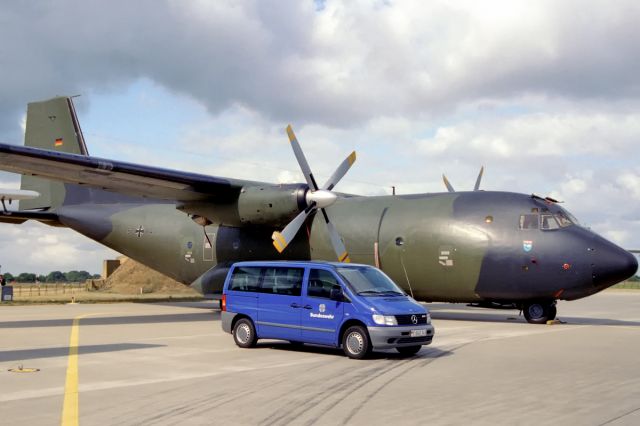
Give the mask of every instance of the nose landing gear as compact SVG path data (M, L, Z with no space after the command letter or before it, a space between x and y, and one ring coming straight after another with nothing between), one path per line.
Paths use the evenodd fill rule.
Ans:
M522 308L525 318L529 323L536 324L546 324L546 322L555 319L557 312L555 299L551 301L545 300L547 301L532 301L523 303Z

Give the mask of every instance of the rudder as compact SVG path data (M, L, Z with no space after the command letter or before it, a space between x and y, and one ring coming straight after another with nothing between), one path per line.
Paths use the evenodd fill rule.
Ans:
M25 136L25 146L61 152L83 155L88 156L88 152L71 97L56 97L45 101L29 103L27 109L27 114ZM56 182L29 175L23 175L21 179L21 189L37 191L41 196L32 200L24 200L20 202L20 210L33 209L45 209L54 208L62 204L65 194L64 183Z

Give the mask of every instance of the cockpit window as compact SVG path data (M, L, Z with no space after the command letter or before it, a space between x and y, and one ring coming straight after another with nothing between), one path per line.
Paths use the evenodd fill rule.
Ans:
M548 214L542 214L540 217L540 228L544 230L549 230L558 229L560 226L554 217L554 215L550 214L546 213Z
M524 214L520 216L519 228L522 230L529 229L538 229L538 214Z
M566 227L571 225L575 223L575 222L570 216L562 212L559 212L555 214L556 218L561 227Z

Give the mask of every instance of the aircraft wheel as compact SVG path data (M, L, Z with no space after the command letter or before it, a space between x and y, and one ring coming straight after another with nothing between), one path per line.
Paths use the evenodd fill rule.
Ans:
M257 339L254 325L253 325L252 321L246 318L241 318L235 325L233 331L233 335L235 343L240 347L247 348L254 347L256 343Z
M362 359L366 357L371 350L371 346L368 335L364 327L356 325L348 328L343 335L342 342L343 350L346 356L353 359Z
M549 320L555 318L556 310L554 302L538 301L524 303L523 310L525 318L529 323L536 324L545 324Z
M396 349L400 354L410 356L408 355L413 355L420 351L421 347L421 345L417 345L415 346L401 347L397 347Z

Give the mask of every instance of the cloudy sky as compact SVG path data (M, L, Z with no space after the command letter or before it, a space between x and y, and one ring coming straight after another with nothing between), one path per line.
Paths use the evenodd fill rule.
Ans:
M75 95L79 117L92 155L215 175L279 182L303 181L283 130L291 122L316 174L322 181L353 148L358 152L358 161L338 187L341 191L373 195L390 193L392 184L402 193L444 191L441 174L445 172L457 190L472 189L480 165L486 166L483 189L545 194L561 200L583 223L626 248L640 248L640 3L634 0L604 1L330 1L75 1L4 2L0 10L0 132L1 142L22 144L26 103L59 95ZM99 273L102 259L117 255L70 231L35 224L0 225L0 263L4 272L84 269ZM0 187L18 187L19 178L2 172Z

